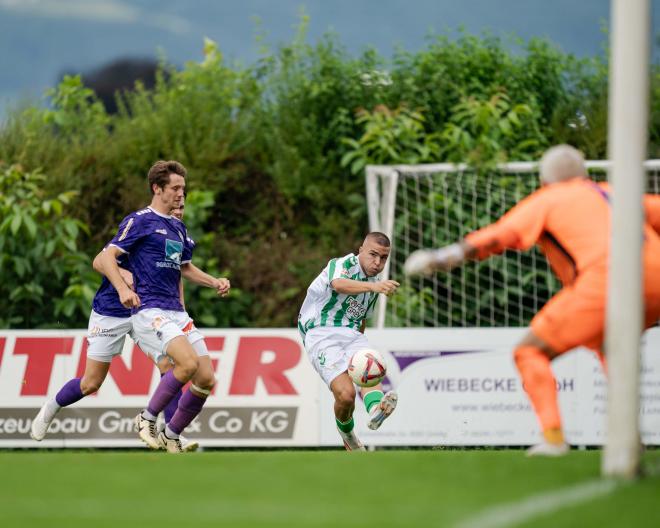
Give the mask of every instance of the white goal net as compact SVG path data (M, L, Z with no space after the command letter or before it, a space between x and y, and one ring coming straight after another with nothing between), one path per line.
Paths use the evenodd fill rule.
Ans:
M440 247L454 242L474 230L493 222L539 185L537 162L515 162L499 166L491 171L477 172L465 166L449 164L374 166L367 167L367 193L370 229L384 232L392 239L392 253L384 274L402 284L395 296L380 299L376 327L401 327L422 326L445 327L516 327L528 325L532 317L560 287L541 253L536 249L526 252L511 252L480 262L470 263L450 273L440 273L428 278L405 279L401 270L405 259L412 251L424 247ZM652 160L645 163L648 179L647 192L660 193L660 160ZM608 161L590 161L586 163L593 179L605 180Z

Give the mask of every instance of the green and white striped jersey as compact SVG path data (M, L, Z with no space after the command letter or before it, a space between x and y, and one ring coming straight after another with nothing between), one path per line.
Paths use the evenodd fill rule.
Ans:
M371 315L378 297L378 293L370 292L350 295L339 293L332 288L331 282L336 279L343 278L368 282L377 282L379 277L367 277L361 267L357 256L351 253L343 257L330 260L328 264L309 286L306 297L301 308L298 321L298 326L303 338L309 329L322 326L327 327L347 327L359 330L363 320Z

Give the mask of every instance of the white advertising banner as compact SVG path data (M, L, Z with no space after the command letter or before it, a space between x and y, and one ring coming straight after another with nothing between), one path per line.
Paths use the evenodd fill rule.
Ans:
M365 444L377 446L420 446L529 445L540 441L539 427L522 386L513 360L512 351L526 329L389 329L367 332L371 344L385 355L388 365L385 389L395 387L399 394L399 402L396 412L375 432L366 428L367 415L362 404L356 405L356 428L358 435ZM559 391L559 402L567 438L573 445L602 445L605 439L606 383L600 363L592 352L583 349L572 351L552 363ZM660 329L653 329L645 335L643 357L641 421L643 442L650 445L660 444ZM321 445L333 445L337 443L331 411L331 396L326 390L322 394Z
M383 446L528 445L539 440L538 424L523 390L512 359L512 351L525 329L388 329L366 331L371 344L385 355L389 367L385 386L397 388L400 406L376 433L366 428L366 412L358 400L355 417L358 434L366 445ZM310 366L296 330L231 330L203 330L216 369L217 385L201 414L185 432L206 447L315 446L341 445L334 424L331 394ZM132 428L132 417L145 406L160 377L151 362L128 338L122 355L114 359L109 374L97 395L89 396L58 414L44 442L36 443L29 438L30 422L47 397L52 397L66 381L83 373L86 347L85 331L0 331L0 447L140 447ZM559 391L559 400L567 437L573 445L601 445L605 440L606 384L600 363L590 351L576 350L552 362ZM654 329L645 335L643 358L641 421L643 442L649 445L660 445L660 330Z
M39 443L28 438L31 420L47 397L53 397L66 381L83 373L86 347L85 331L0 331L0 447L22 447L141 446L132 427L132 419L146 404L159 379L159 374L149 358L127 338L122 355L114 359L105 382L96 395L89 396L60 412L51 426L45 440ZM217 383L201 414L186 430L187 436L197 439L205 446L303 446L318 445L319 418L318 405L319 383L303 352L301 341L295 330L205 330L206 341L216 372Z

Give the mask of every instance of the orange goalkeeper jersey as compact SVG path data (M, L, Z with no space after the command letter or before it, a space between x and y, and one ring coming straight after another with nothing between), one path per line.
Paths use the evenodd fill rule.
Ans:
M467 236L465 240L477 250L477 257L481 259L508 249L527 250L537 243L546 256L553 270L564 285L571 284L577 276L591 269L606 271L610 240L610 219L609 186L586 179L577 178L543 187L521 201L496 222ZM660 239L655 231L660 232L660 196L645 195L644 204L646 212L645 235L645 260L660 261Z

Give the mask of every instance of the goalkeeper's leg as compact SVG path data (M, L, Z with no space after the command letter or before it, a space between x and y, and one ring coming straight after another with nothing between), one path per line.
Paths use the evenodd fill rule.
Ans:
M555 456L563 454L568 451L562 429L557 397L556 383L550 364L555 357L578 346L598 349L602 343L605 307L606 277L598 273L585 274L572 285L562 290L551 299L532 320L531 330L516 348L514 357L524 385L541 426L544 442L538 446L533 447L527 454Z
M568 451L568 447L564 440L559 409L557 398L556 383L550 364L550 355L547 350L537 344L532 344L537 338L531 334L516 349L514 353L515 362L521 376L523 384L540 423L544 439L543 443L533 447L529 452L530 455L561 455Z

